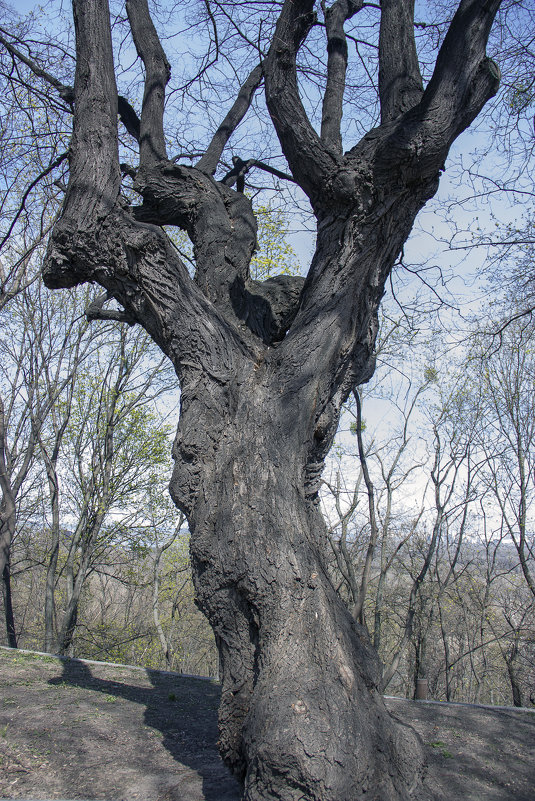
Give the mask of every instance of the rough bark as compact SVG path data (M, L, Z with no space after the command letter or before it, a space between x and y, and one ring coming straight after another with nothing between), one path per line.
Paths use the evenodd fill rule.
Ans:
M497 74L485 55L485 43L499 2L462 1L440 53L433 77L424 93L407 92L394 58L385 63L381 79L387 120L344 155L338 145L339 101L320 138L308 120L297 88L296 53L314 21L312 0L287 0L281 11L271 49L263 65L267 106L293 176L309 197L318 222L317 248L306 281L281 278L259 283L250 280L249 265L256 241L256 224L248 198L213 178L215 145L204 171L167 162L161 139L167 61L151 27L142 23L147 14L146 0L127 0L132 31L147 77L141 124L140 166L134 185L144 204L132 210L120 198L117 147L117 105L106 0L75 0L77 63L70 179L63 213L51 239L43 275L49 287L69 286L82 281L98 282L124 307L126 320L140 322L174 363L181 385L181 415L174 447L175 466L170 489L177 506L188 516L197 600L215 630L221 661L220 749L226 762L243 783L243 799L350 801L363 798L399 801L417 796L423 756L416 734L388 716L379 693L380 666L363 628L351 618L328 579L325 554L326 530L316 503L321 470L336 430L340 409L352 388L372 376L378 307L386 280L419 211L434 192L450 144L497 89ZM159 226L171 223L187 230L195 245L196 275L193 280ZM410 1L388 4L391 28L398 7L410 12ZM331 57L332 79L340 80L344 64ZM231 127L241 120L241 113L231 114Z

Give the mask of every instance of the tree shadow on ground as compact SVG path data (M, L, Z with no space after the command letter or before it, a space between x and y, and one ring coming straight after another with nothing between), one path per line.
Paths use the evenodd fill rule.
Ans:
M151 682L152 687L136 686L120 681L99 678L93 675L87 664L74 658L63 661L63 672L61 676L48 680L51 685L67 684L101 693L108 697L120 698L144 706L144 725L162 733L162 744L176 762L192 769L201 777L204 801L219 801L223 798L233 799L239 797L239 789L237 784L221 763L217 749L218 728L217 723L217 713L220 697L220 688L212 681L175 675L149 669L145 671Z

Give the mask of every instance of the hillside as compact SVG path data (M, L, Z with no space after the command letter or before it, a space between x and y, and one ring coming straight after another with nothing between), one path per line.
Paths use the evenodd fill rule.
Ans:
M215 682L155 671L47 657L0 649L0 797L34 799L105 799L117 801L238 801L238 787L219 760L216 747L219 688ZM504 710L386 699L390 710L419 731L426 745L429 760L427 788L440 801L533 801L535 782L535 714L528 711Z

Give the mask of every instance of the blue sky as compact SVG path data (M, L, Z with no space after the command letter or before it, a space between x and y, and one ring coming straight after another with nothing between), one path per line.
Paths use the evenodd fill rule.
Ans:
M16 2L12 2L11 4L15 10L22 14L26 14L35 7L38 3L34 0L16 0Z

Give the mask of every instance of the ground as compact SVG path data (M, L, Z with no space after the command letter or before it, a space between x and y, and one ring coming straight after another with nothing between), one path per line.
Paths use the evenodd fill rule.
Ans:
M0 799L84 799L124 801L239 801L238 787L221 762L216 748L219 687L216 682L155 671L61 659L0 649ZM431 800L450 801L535 801L535 712L416 702L402 699L386 699L390 711L419 730L429 758L426 785Z

